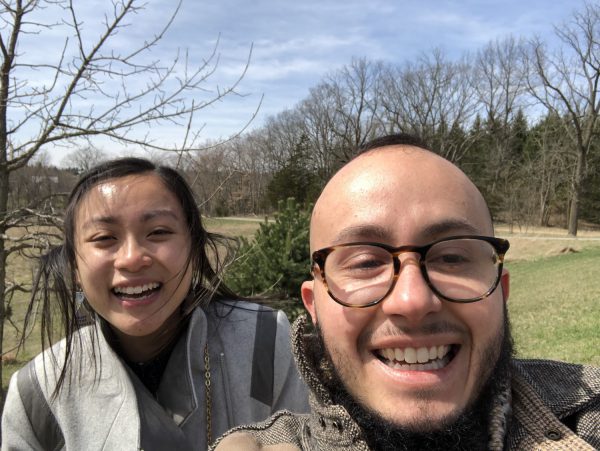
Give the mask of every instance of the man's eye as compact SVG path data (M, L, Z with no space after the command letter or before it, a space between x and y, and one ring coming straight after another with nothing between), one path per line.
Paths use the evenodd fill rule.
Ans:
M470 263L472 259L468 255L456 253L448 253L444 254L440 254L432 257L427 257L427 264L430 266L451 266L466 265Z
M453 264L457 264L464 263L469 261L469 259L462 255L456 254L446 254L448 255L444 255L440 258L442 259L444 263Z
M342 269L346 271L352 271L371 270L379 268L386 265L387 262L377 258L361 258L357 259L353 259L349 261L344 264Z

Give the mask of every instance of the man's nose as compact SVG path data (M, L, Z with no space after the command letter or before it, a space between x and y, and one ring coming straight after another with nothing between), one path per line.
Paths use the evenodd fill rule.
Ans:
M115 258L115 268L126 271L132 272L136 272L152 264L152 259L147 248L134 237L128 237L123 242L119 249Z
M432 291L423 277L418 259L408 255L401 257L401 265L398 278L391 293L382 301L381 306L382 311L387 315L399 315L404 317L408 323L417 324L425 318L428 314L440 311L442 306L442 302Z

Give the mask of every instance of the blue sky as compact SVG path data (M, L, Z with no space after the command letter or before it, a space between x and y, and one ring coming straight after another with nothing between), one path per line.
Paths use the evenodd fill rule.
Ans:
M207 57L219 35L219 66L205 86L210 90L225 85L240 73L252 45L253 49L250 66L239 90L246 97L234 97L204 111L200 120L205 125L201 136L209 139L217 139L238 131L252 115L262 96L263 102L257 117L250 127L258 127L269 116L296 105L327 74L348 63L355 57L399 63L413 59L420 53L438 47L454 58L468 51L476 51L491 40L511 35L530 37L537 34L550 40L553 26L567 20L574 8L581 8L583 1L513 0L349 0L343 1L323 0L281 1L269 0L221 0L215 1L185 0L163 43L153 49L152 57L167 60L178 50L188 50L190 61L196 63ZM147 0L146 9L138 14L131 26L117 36L114 45L125 48L132 42L141 42L149 31L158 30L172 10L174 0ZM102 9L109 3L105 0L77 0L76 7L80 9L87 30L92 37ZM174 139L184 131L176 127L152 128L152 133ZM119 150L101 141L98 146L113 154ZM58 164L64 152L53 152L52 160Z

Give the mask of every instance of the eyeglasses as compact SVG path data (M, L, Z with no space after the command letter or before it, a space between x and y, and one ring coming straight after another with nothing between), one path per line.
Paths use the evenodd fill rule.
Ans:
M432 291L440 298L452 302L466 303L479 301L490 295L497 287L501 278L504 256L509 248L509 242L503 239L484 236L464 235L444 238L423 246L407 246L393 247L385 244L373 242L357 242L338 245L317 250L312 254L313 270L317 270L332 299L344 306L359 308L373 306L385 299L392 290L399 275L401 264L399 256L404 253L415 253L420 255L419 264L423 278Z

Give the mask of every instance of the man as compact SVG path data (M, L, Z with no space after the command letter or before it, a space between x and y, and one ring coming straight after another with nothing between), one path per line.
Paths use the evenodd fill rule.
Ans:
M307 335L302 319L295 324L292 339L298 366L311 391L311 413L305 416L283 412L258 425L239 428L222 440L216 450L277 450L528 449L593 449L600 446L600 369L543 360L518 361L512 358L512 344L506 310L510 278L502 263L509 242L493 237L493 227L488 208L478 189L457 167L402 135L377 139L329 181L315 205L310 233L314 280L302 284L301 295L317 332Z

